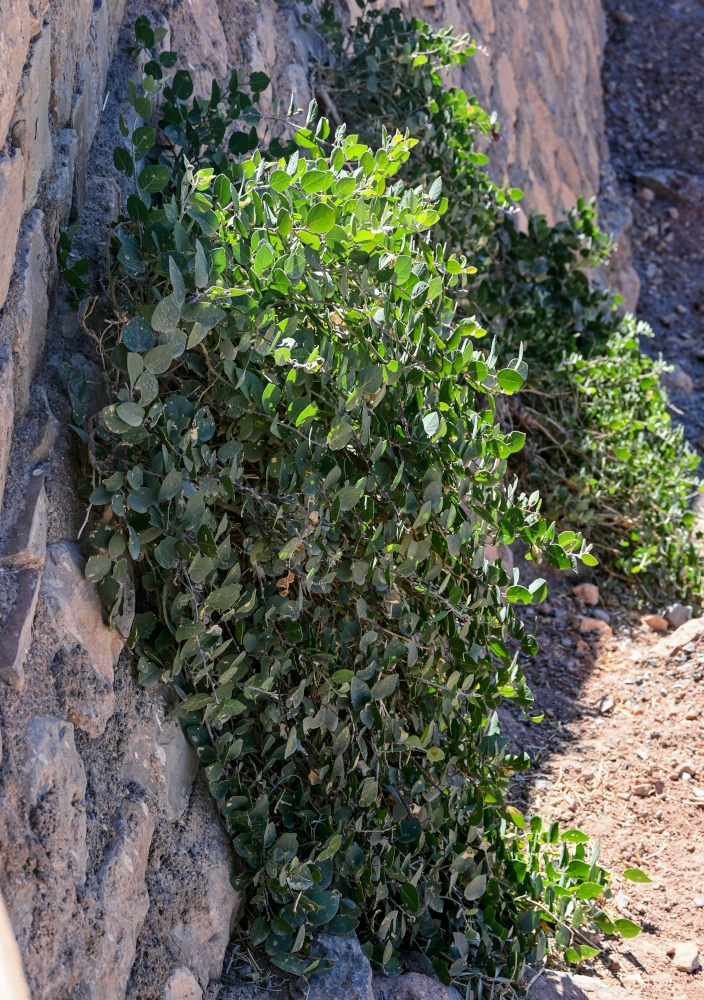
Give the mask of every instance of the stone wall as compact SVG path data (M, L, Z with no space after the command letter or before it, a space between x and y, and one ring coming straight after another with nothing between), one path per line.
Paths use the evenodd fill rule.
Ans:
M451 25L459 32L468 31L480 46L463 71L461 83L486 109L498 112L501 139L489 150L499 181L508 181L525 192L525 206L531 211L540 211L553 223L564 210L574 207L578 196L595 197L600 189L600 166L607 156L604 133L601 81L601 62L605 40L605 20L600 0L422 0L422 16L439 25ZM417 14L420 4L404 0L403 8Z
M127 82L137 69L127 51L136 15L144 12L170 28L170 45L184 56L200 88L242 66L267 71L284 103L292 89L300 106L309 100L309 58L320 54L315 35L273 0L0 0L0 567L0 884L34 1000L198 1000L218 978L239 901L230 884L231 860L225 838L178 725L168 719L168 697L138 688L121 638L129 630L130 602L118 632L104 627L97 593L83 581L80 539L86 510L77 493L86 476L82 451L68 426L74 421L66 387L71 371L85 375L94 406L100 403L93 347L77 316L57 290L57 242L60 228L74 218L82 222L81 252L98 263L104 252L106 226L118 213L123 193L111 163L119 113L126 110ZM599 0L407 0L407 8L475 34L486 49L466 69L465 86L501 115L503 139L492 148L497 168L526 192L526 204L553 217L583 194L596 195L604 153L599 72L604 27ZM346 17L355 7L339 0Z

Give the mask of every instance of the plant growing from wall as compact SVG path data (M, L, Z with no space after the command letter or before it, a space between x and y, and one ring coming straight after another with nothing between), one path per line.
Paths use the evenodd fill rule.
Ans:
M177 709L231 835L250 937L283 970L309 976L326 965L315 953L314 933L358 931L368 957L388 974L399 973L404 952L423 952L441 978L474 988L485 977L508 982L518 978L524 963L556 948L575 961L594 954L580 927L637 934L637 926L601 910L609 881L582 833L526 820L505 802L509 776L528 759L508 752L496 716L506 698L528 711L532 700L517 658L537 647L512 605L540 603L547 591L542 579L527 587L485 558L485 545L523 539L535 557L566 570L594 560L579 534L557 531L506 474L506 461L523 446L523 433L503 431L495 418L498 401L522 388L527 372L520 353L501 365L476 323L454 313L474 266L433 241L428 234L447 208L438 179L427 192L397 180L416 140L384 131L377 149L321 119L295 131L296 152L282 159L258 151L227 158L206 128L196 139L200 162L155 145L157 132L137 119L115 161L136 188L113 232L109 292L115 316L115 341L103 341L112 397L92 432L96 483L89 501L103 510L85 572L117 613L130 559L138 567L138 610L131 635L143 683L169 682L180 698ZM140 118L148 122L161 95L161 127L222 119L229 135L228 95L196 102L166 53L146 67L145 89L130 98ZM138 39L149 45L148 25L139 22Z
M500 358L523 346L529 370L528 384L501 409L504 426L520 429L528 435L528 446L513 464L527 492L539 488L550 516L583 530L593 545L603 567L614 575L640 582L653 599L669 593L699 601L702 589L701 558L692 534L691 498L699 491L698 457L668 414L666 393L657 378L666 367L640 350L639 338L651 336L648 326L619 318L616 298L591 286L587 271L604 262L610 243L598 227L593 207L582 202L562 221L550 227L540 215L530 217L526 233L518 230L509 207L523 192L497 188L487 173L489 140L499 138L495 116L488 116L473 97L443 81L443 72L464 64L475 51L470 39L405 16L398 10L383 12L368 9L346 35L327 4L322 26L331 41L330 63L318 67L322 98L369 141L375 141L382 128L407 128L420 143L404 170L404 178L412 185L441 176L449 207L434 228L434 237L456 250L471 253L477 272L469 279L461 309L495 336Z

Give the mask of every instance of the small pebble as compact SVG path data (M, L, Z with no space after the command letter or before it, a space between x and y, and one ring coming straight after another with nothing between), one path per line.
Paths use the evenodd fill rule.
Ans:
M613 903L619 913L623 916L629 916L629 911L630 899L626 893L621 890L614 896Z
M613 708L615 703L613 698L610 694L606 694L601 698L597 704L598 711L602 714L608 714Z
M598 587L591 583L582 583L572 588L573 595L584 602L584 604L591 606L595 606L599 604L600 596Z
M694 942L681 942L675 945L674 952L673 963L678 970L689 973L697 971L700 967L699 950Z
M676 781L684 777L690 778L696 776L696 769L692 762L689 761L677 766L669 775L670 780Z
M632 790L632 794L640 797L644 798L649 796L652 790L652 786L648 783L641 783L633 786Z
M578 620L578 625L579 631L583 633L598 632L604 637L608 638L613 636L613 632L609 624L594 617L583 617Z
M655 614L642 616L641 622L650 629L657 632L666 632L668 628L668 623L662 616ZM701 437L704 443L704 436Z
M534 788L537 790L547 790L553 788L553 782L548 779L539 779L534 780Z

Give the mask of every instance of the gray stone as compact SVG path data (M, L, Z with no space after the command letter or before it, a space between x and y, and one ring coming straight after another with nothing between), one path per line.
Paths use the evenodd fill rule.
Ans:
M664 168L637 172L633 177L641 190L648 189L658 196L678 200L699 203L704 199L704 178L688 174L675 169Z
M111 676L107 677L96 670L88 652L81 644L63 646L56 651L51 662L51 668L56 680L57 689L65 715L72 723L93 738L102 735L115 708L115 695Z
M163 996L163 1000L202 1000L202 991L198 982L195 978L190 970L183 966L179 966L172 971L165 985Z
M15 572L17 594L13 609L0 634L0 677L16 690L21 690L24 685L24 665L31 642L32 629L37 603L42 572L40 568L28 567Z
M85 884L87 861L85 801L86 777L82 760L75 747L73 726L64 720L49 716L36 716L27 728L24 768L27 801L35 816L33 824L38 837L44 829L47 837L46 849L50 857L60 859L62 865L66 867L77 885Z
M50 66L51 38L51 27L46 25L31 46L29 60L22 77L16 106L10 128L11 144L21 149L24 159L23 192L23 210L26 211L33 205L42 175L52 161L52 144L49 129L49 103L51 83Z
M339 1000L343 997L347 1000L374 1000L371 965L362 951L356 935L335 936L326 934L319 934L316 941L315 953L330 959L334 962L333 968L311 979L308 1000Z
M599 196L599 222L603 229L611 235L613 243L609 258L599 269L603 278L597 284L607 286L622 297L622 312L635 314L639 298L641 283L638 273L632 263L630 238L633 222L633 215L629 208L624 204L614 169L607 164L604 169L601 190Z
M659 379L666 389L679 391L689 395L693 394L694 388L693 378L678 365L675 365L673 371L663 372Z
M180 725L174 720L164 721L158 708L154 705L152 725L145 726L141 719L128 738L126 752L122 762L122 776L124 781L134 781L158 804L159 810L170 823L179 819L187 808L194 779L198 769L197 757L185 738Z
M35 209L26 216L18 248L15 275L8 300L8 306L0 317L0 339L12 344L13 355L15 418L20 419L28 408L30 387L42 357L45 343L48 308L47 286L48 280L48 251L43 229L44 217L42 212Z
M380 975L374 975L372 983L374 1000L452 1000L460 995L452 987L448 988L429 976L416 972L411 972L394 979L389 979Z
M150 845L154 829L154 822L144 802L125 801L122 805L116 820L117 834L107 849L105 858L97 877L97 894L104 911L104 920L101 936L95 952L91 957L92 975L89 982L84 984L89 1000L124 1000L126 987L136 954L136 942L149 908L149 898L145 878Z
M13 150L8 157L0 157L0 232L2 236L0 243L0 310L6 301L12 275L22 211L22 192L24 168L24 160L20 150ZM2 66L2 40L0 36L0 66ZM0 131L0 143L4 133Z
M44 473L39 470L39 474L30 476L25 493L24 505L16 521L8 531L8 535L0 551L0 561L14 567L44 566L46 553L47 513L48 503L44 483Z
M188 0L188 4L183 4L182 16L184 20L181 34L176 43L191 72L196 95L209 98L213 78L225 79L228 73L228 45L225 30L217 4L213 4L208 0ZM265 29L270 22L270 15L259 19ZM252 64L251 69L261 68Z
M617 1000L617 994L611 988L595 977L555 971L550 971L541 975L533 984L526 995L531 1000ZM623 995L619 989L619 997Z
M677 629L686 622L692 619L693 610L692 606L685 606L679 603L676 603L669 606L664 612L664 616L668 622L673 628Z
M55 656L63 666L61 687L65 709L77 724L92 736L100 735L114 709L114 668L122 648L122 640L117 631L108 629L102 621L102 606L95 587L84 579L82 555L74 543L64 541L48 546L42 593L58 634L60 645Z

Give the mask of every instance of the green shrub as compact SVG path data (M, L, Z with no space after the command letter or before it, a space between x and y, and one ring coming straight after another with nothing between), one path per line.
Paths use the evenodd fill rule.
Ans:
M420 145L402 174L410 185L441 175L449 206L434 229L434 236L452 248L470 254L478 271L469 282L462 309L495 336L499 357L514 354L522 344L529 372L527 387L500 411L505 428L518 427L528 434L528 447L513 466L527 491L539 488L551 517L587 534L604 568L614 576L636 579L655 601L669 594L700 600L702 589L701 558L691 535L690 499L699 491L698 457L668 414L666 393L656 376L665 369L640 350L638 339L652 335L648 326L619 318L616 298L591 286L588 271L606 258L610 243L598 227L593 207L582 202L565 219L550 227L540 215L530 217L526 233L518 230L510 206L523 192L497 188L486 173L488 136L499 137L495 118L486 115L472 96L443 82L442 71L465 63L475 50L467 36L455 37L449 29L438 30L397 10L385 12L367 11L348 35L329 28L331 61L318 72L335 110L369 141L375 141L383 128L408 128Z
M250 938L282 969L307 975L324 967L310 940L319 927L339 934L355 929L374 964L395 975L407 951L423 951L444 982L477 983L483 976L517 979L525 962L557 948L574 960L595 954L581 936L580 925L631 934L636 925L608 919L596 901L608 891L607 876L580 833L526 820L504 800L511 773L528 764L525 754L509 754L496 711L506 698L528 711L531 699L517 656L536 652L536 642L511 606L544 600L544 581L525 586L485 558L485 545L523 539L535 558L566 569L594 561L579 534L557 532L507 474L506 462L523 444L523 433L500 429L496 403L521 388L526 375L520 354L501 366L477 323L454 314L474 267L428 237L447 207L437 180L427 193L397 179L416 141L387 133L376 150L322 119L295 133L296 153L277 160L258 151L235 160L210 141L213 120L223 144L233 129L227 106L235 101L253 119L256 111L233 92L196 102L182 70L167 80L170 52L146 68L145 90L130 95L139 116L148 121L161 94L161 127L193 124L202 162L190 167L182 151L156 147L156 130L138 120L116 162L136 185L112 237L113 264L108 284L118 334L104 360L113 398L95 428L93 455L99 481L89 500L103 510L85 572L117 612L130 559L138 570L138 611L131 636L144 684L170 682L181 700L177 710L231 834ZM138 40L151 45L148 25L138 22Z

